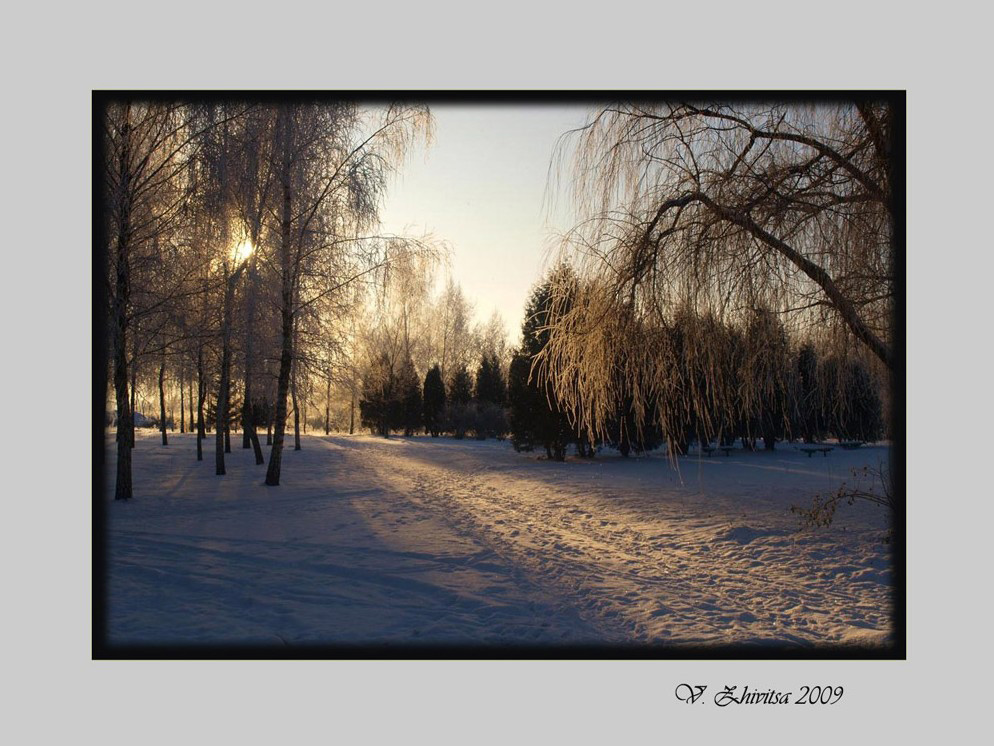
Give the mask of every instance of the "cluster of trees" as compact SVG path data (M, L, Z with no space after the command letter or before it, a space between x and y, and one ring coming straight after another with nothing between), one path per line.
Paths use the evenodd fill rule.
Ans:
M531 295L522 329L522 347L513 355L509 375L510 430L512 442L519 451L543 447L550 459L563 460L569 444L575 444L578 455L590 457L600 442L616 447L625 455L667 445L674 454L686 454L692 442L730 445L741 438L743 447L773 449L778 441L801 439L810 442L830 436L845 440L876 441L884 435L882 383L864 357L839 354L832 346L793 338L780 316L767 309L756 309L737 324L680 308L654 329L628 311L591 330L585 348L614 374L609 377L584 378L585 370L574 370L569 378L549 374L548 351L559 315L602 296L592 282L578 278L568 265L562 265ZM634 349L629 341L634 335L644 346ZM569 297L569 303L556 302L556 293ZM590 409L577 411L576 401Z
M392 366L387 353L381 353L363 379L361 407L362 424L372 432L387 437L393 432L402 432L406 437L422 430L434 437L447 432L460 439L469 434L479 439L491 437L503 439L507 432L505 409L507 402L507 389L500 359L494 352L484 353L474 378L465 366L458 367L446 385L440 364L434 364L420 381L409 356L397 367Z
M258 433L265 428L269 452L265 483L278 486L288 417L291 411L297 448L301 423L307 429L307 404L334 385L356 387L356 318L376 278L396 263L435 251L427 240L376 235L378 208L389 177L415 139L430 137L430 115L425 107L397 105L370 108L347 102L282 102L121 100L108 101L101 113L105 219L97 229L107 248L108 349L117 434L116 499L132 498L133 415L139 406L156 398L163 445L168 445L167 426L178 405L180 428L197 431L197 458L202 460L207 431L214 430L216 474L224 475L232 431L242 429L242 448L253 448L257 465L266 464Z
M408 350L420 346L401 342L393 355L381 346L362 377L360 410L363 425L379 435L427 433L480 438L509 436L516 450L544 449L549 460L563 460L571 444L580 456L592 457L601 443L616 448L625 456L667 446L673 454L685 454L693 442L741 443L746 449L775 448L776 442L799 439L810 442L832 436L845 440L875 441L884 435L882 379L871 360L857 350L842 353L831 339L799 334L785 323L783 315L761 307L729 320L696 311L688 304L680 305L655 325L629 305L611 308L612 316L591 327L584 339L586 353L598 360L591 377L590 368L576 367L567 380L550 372L549 353L563 315L585 309L587 318L594 317L605 294L595 278L583 278L564 262L530 296L521 329L521 346L502 357L486 344L473 374L462 360L446 374L437 362L421 376Z
M375 304L368 306L363 321L359 405L362 426L385 437L394 432L410 435L422 430L436 436L447 432L457 437L502 438L506 433L506 371L510 354L504 322L495 311L486 323L472 323L473 307L458 284L449 279L437 289L434 262L413 261L394 266Z
M777 439L831 434L864 440L880 436L880 385L892 375L895 259L891 156L892 138L899 124L887 102L860 100L818 104L736 105L694 102L652 103L623 102L604 107L585 126L563 138L558 161L572 170L560 179L576 202L580 220L564 239L561 251L573 269L550 277L546 340L532 361L531 374L589 441L609 431L618 422L634 422L636 432L653 428L678 453L694 438L761 437L769 448Z

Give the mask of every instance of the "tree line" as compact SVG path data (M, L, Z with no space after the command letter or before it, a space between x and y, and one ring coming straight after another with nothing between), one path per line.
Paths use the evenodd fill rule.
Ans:
M623 382L601 416L602 427L590 431L572 411L556 380L542 375L543 356L555 327L555 314L566 310L553 300L556 289L571 283L578 298L583 282L568 265L561 265L532 292L522 321L522 344L511 352L505 368L496 354L484 352L474 373L461 364L446 382L437 363L420 377L410 356L393 365L387 352L380 352L363 376L361 407L362 424L378 435L428 433L503 439L507 434L516 450L544 449L549 460L563 460L571 444L581 457L593 457L599 445L615 447L625 456L667 446L673 454L686 454L692 443L730 445L740 441L743 448L773 450L778 442L800 440L810 443L829 437L865 443L881 439L885 433L883 383L866 361L856 355L841 355L824 341L793 336L777 313L759 308L739 324L680 310L668 324L653 331L666 353L655 360L664 370L635 383L639 396ZM637 412L639 398L649 402L649 411ZM618 333L633 320L616 319ZM695 354L697 348L708 348L709 356Z

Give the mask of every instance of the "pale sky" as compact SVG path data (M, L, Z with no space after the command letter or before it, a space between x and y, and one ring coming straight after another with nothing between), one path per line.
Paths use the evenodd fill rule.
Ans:
M467 104L431 106L435 122L435 140L427 150L420 148L412 153L395 183L389 188L382 216L384 230L395 233L427 231L451 245L451 274L475 307L476 319L484 323L495 309L501 312L511 340L518 336L528 292L547 266L548 248L555 243L555 234L570 228L568 209L562 205L551 215L544 201L550 160L559 135L586 122L590 106L560 105L493 105Z

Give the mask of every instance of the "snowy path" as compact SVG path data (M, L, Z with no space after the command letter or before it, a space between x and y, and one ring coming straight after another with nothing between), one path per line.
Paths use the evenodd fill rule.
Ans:
M276 490L261 485L264 470L237 446L225 478L214 477L212 460L198 463L191 457L191 438L179 436L165 449L152 438L141 440L136 450L136 500L129 504L110 503L109 614L112 641L362 642L557 643L794 643L883 642L891 618L889 558L881 542L882 516L866 506L843 507L832 530L797 534L797 518L786 511L791 503L808 503L813 492L835 490L853 466L876 465L887 449L864 449L811 459L788 448L775 453L682 460L680 475L661 458L629 460L603 455L590 462L547 463L498 443L423 438L307 437L302 452L286 452L284 484Z

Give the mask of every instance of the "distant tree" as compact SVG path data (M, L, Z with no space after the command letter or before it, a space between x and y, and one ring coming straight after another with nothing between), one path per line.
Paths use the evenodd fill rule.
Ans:
M818 372L819 361L817 353L813 344L806 342L799 349L797 355L797 431L805 443L812 443L818 440L822 431L821 402L822 394Z
M408 357L402 365L398 375L399 420L395 425L404 432L405 436L412 436L422 426L422 392L420 382L412 360Z
M400 404L398 393L398 383L387 353L381 353L363 378L360 405L361 424L369 428L372 432L387 438L395 423L399 420Z
M822 377L825 386L822 407L823 415L830 431L841 440L875 441L882 438L884 429L881 398L877 384L867 365L860 360L845 360L833 356L824 362Z
M475 423L470 404L472 397L472 378L464 366L459 366L454 375L447 396L447 418L449 426L456 438L463 438L468 430L472 428Z
M476 378L476 399L482 404L487 402L502 408L505 404L507 395L505 379L497 355L490 353L484 353Z
M509 423L512 444L516 451L532 451L536 444L536 434L533 425L533 415L536 407L540 403L537 388L528 384L531 365L529 358L523 354L515 352L510 363L508 377Z
M508 432L506 409L489 402L477 402L474 414L474 421L472 426L476 433L477 438L481 440L490 437L494 437L502 441Z
M462 367L469 367L477 344L470 322L473 313L472 304L466 299L460 286L450 279L439 301L440 307L436 311L437 322L441 327L437 333L441 344L438 351L443 377L451 384L457 371Z
M504 409L507 399L507 387L498 354L491 352L484 352L476 378L476 417L475 430L479 439L490 437L502 438L506 433L507 427Z
M453 403L458 404L468 404L472 398L472 380L469 373L465 367L458 368L453 377L448 394L448 400Z
M222 440L222 449L224 448L223 439L226 433L230 433L232 426L237 427L241 422L241 413L240 409L241 403L237 392L229 384L229 389L228 396L229 404L226 409L226 413L220 417L218 415L217 401L213 399L207 404L206 414L208 421L214 424L216 430L220 429L220 433ZM230 453L230 442L226 452ZM237 403L238 407L234 407Z
M749 383L744 389L747 394L744 404L748 419L750 437L762 437L765 450L774 450L776 441L790 438L790 403L794 395L794 370L790 358L790 342L784 325L772 312L758 309L748 323L745 336L746 356L743 373Z
M442 427L446 401L446 392L439 365L435 364L426 375L423 388L423 419L426 430L434 437L438 437Z
M522 327L522 346L513 356L509 370L508 391L512 445L518 450L531 450L536 446L544 447L550 460L565 460L566 447L576 437L565 412L561 409L551 387L540 384L532 369L534 360L548 342L548 325L550 310L551 284L547 281L535 289L528 302Z

